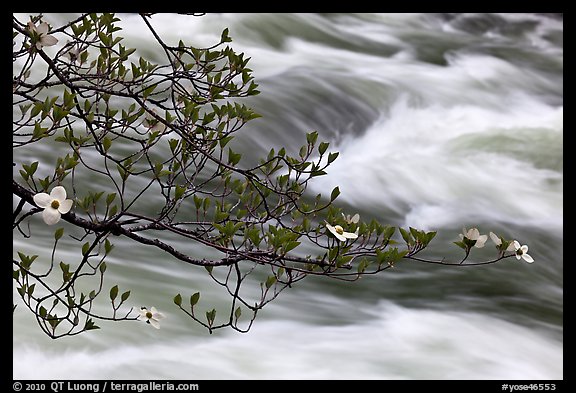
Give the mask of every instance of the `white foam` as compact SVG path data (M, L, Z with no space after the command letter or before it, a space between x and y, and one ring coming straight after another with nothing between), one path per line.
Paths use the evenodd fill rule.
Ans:
M318 179L310 185L316 191L330 190L338 184L342 193L341 200L366 209L380 209L387 207L403 213L409 205L406 221L412 226L414 221L423 226L454 224L471 217L481 216L499 221L520 222L529 225L555 225L562 216L562 174L552 170L535 167L531 162L531 154L538 154L538 150L547 148L540 146L526 152L526 160L507 154L505 145L501 150L459 148L457 142L465 138L495 138L512 137L501 143L520 143L515 138L519 130L541 128L562 138L561 120L563 111L525 98L499 110L471 105L444 106L438 105L415 106L402 99L392 107L389 116L383 117L360 137L350 136L334 149L340 150L340 156L328 170L329 175Z
M128 343L102 351L89 351L82 349L53 353L19 343L14 345L14 379L171 379L397 379L563 379L563 356L561 343L537 331L489 316L472 313L411 309L385 303L374 308L373 319L345 326L317 326L282 320L259 322L248 335L230 334L223 337L208 336L194 339L179 337L169 341Z

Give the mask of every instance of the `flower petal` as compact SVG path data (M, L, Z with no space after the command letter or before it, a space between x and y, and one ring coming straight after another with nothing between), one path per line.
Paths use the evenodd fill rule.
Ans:
M358 223L360 218L360 217L358 213L357 213L350 219L351 223Z
M148 310L145 308L141 308L139 311L140 315L138 317L139 320L145 320L149 319L147 317Z
M160 325L159 322L153 319L150 319L149 322L154 328L159 329L160 329Z
M153 313L152 319L158 320L166 318L165 317L165 315L163 313L157 312L155 313Z
M46 208L46 207L50 206L51 203L53 199L51 196L46 193L39 193L35 195L34 195L33 199L36 205L41 208Z
M329 224L326 224L327 229L333 234L336 236L338 236L339 235L336 230L335 227Z
M347 240L343 235L336 233L334 234L337 239L341 241L345 241Z
M43 46L52 46L58 43L58 39L51 35L45 35L41 37L40 41Z
M531 256L527 254L523 254L522 257L525 261L529 263L533 263L534 261L534 260Z
M57 199L60 203L66 200L67 193L66 192L65 188L62 186L57 186L52 189L50 195L53 199Z
M41 35L48 33L49 29L49 25L45 22L41 22L36 28L36 31Z
M151 127L149 131L152 132L159 132L161 133L165 131L167 127L166 126L165 124L159 121L152 127Z
M526 254L528 251L528 246L526 245L524 245L520 247L520 249L522 252L522 254Z
M516 240L513 241L514 247L514 249L517 250L521 248L520 243Z
M52 208L51 206L47 206L42 213L42 215L44 222L48 225L53 225L57 223L60 219L61 215L58 211L59 210Z
M343 235L336 233L335 236L336 236L338 240L342 241L346 241L347 240L346 237L343 236Z
M60 206L59 206L58 210L61 214L65 214L69 212L71 210L73 203L73 201L69 199L67 199L65 200L60 202Z
M34 23L32 21L28 21L27 25L29 30L32 31L36 31L36 27Z
M502 244L502 240L495 234L492 232L490 232L489 235L492 241L498 246Z
M326 222L326 226L331 233L339 240L342 241L346 241L346 237L345 237L337 232L335 227L327 223Z
M515 251L515 246L514 242L511 242L506 249L506 251Z
M356 233L344 232L343 232L342 236L345 238L350 239L354 239L358 238L358 235Z
M480 234L478 229L477 228L473 228L468 231L468 235L467 237L472 240L476 240L479 238Z
M478 237L475 244L475 247L479 248L483 248L488 237L487 235L482 235Z

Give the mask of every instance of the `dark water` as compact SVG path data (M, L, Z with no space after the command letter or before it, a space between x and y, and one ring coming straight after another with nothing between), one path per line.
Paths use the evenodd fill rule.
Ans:
M311 278L283 294L262 312L250 334L223 332L211 336L173 309L172 295L197 291L223 305L228 298L204 278L203 269L190 269L151 251L118 241L117 248L130 247L130 259L110 258L110 279L131 290L134 303L155 305L169 316L159 332L140 323L103 325L104 329L74 338L52 342L38 331L31 317L21 312L14 315L14 378L205 378L520 379L563 379L563 21L546 15L518 14L212 14L191 20L170 15L155 15L152 23L168 41L188 40L198 45L214 44L224 28L229 26L234 48L249 57L262 93L249 103L263 118L253 121L235 141L248 166L276 146L296 153L309 131L315 130L341 154L326 176L311 184L311 195L341 187L340 203L366 220L374 218L393 224L440 231L430 256L461 256L451 245L464 225L516 237L537 261L533 264L512 260L482 268L437 268L404 262L389 272L351 284ZM144 48L140 54L160 60L161 52L143 32L139 17L121 14L127 46ZM42 254L50 244L51 231L31 244L14 235L14 248ZM53 152L40 148L23 153L49 162ZM55 24L67 19L65 15L45 15ZM489 254L480 250L478 259Z

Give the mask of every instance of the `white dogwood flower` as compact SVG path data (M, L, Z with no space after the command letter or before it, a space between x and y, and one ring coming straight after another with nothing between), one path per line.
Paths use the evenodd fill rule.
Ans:
M341 241L345 241L348 239L356 239L358 236L357 230L356 233L346 232L344 230L340 225L333 226L327 223L326 222L326 226L331 233L339 240Z
M160 329L160 325L159 321L165 318L164 314L158 312L155 307L151 307L149 311L146 307L141 307L140 314L137 319L142 320L151 325L156 329Z
M490 231L489 235L492 241L499 247L502 243L502 242L501 238L496 235L495 233L491 232ZM510 243L505 251L515 251L514 244L515 243L511 242Z
M521 246L519 242L515 240L514 240L513 244L515 249L516 257L518 260L523 259L527 262L529 263L533 263L535 261L534 260L531 256L527 254L528 249L528 245L523 245Z
M342 215L347 224L355 224L359 222L360 217L358 213L351 217L350 215L344 215L344 213L342 213Z
M69 199L66 199L67 194L65 188L61 186L57 186L52 189L51 194L43 193L34 194L33 200L37 206L44 209L42 213L43 220L48 225L56 224L60 220L61 214L65 214L69 212L73 205L73 201Z
M470 240L475 240L476 242L474 246L478 248L480 248L484 247L484 245L488 237L487 235L480 235L479 230L476 228L471 228L470 230L466 230L466 228L463 228L463 233L458 235L462 241L465 237L466 238Z
M51 46L55 45L58 41L58 39L51 35L47 34L49 30L49 25L45 22L41 22L37 27L32 21L28 21L28 28L31 32L35 32L38 36L38 39L35 44L36 48L39 50L44 46Z

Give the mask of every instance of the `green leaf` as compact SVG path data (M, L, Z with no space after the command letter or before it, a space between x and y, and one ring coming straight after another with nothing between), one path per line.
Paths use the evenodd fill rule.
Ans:
M90 248L90 244L91 243L87 242L83 244L82 249L82 255L86 256L88 253Z
M60 262L59 267L60 265L60 267L63 272L64 273L68 273L69 271L69 264L65 264L64 262Z
M340 191L338 186L334 188L331 193L330 200L331 202L335 200L340 194Z
M276 283L277 279L273 274L271 277L270 275L266 281L265 285L268 290L272 285L274 285Z
M229 30L230 29L226 28L222 31L221 38L221 42L230 42L233 40L227 35L229 34Z
M196 195L193 195L193 198L196 209L199 210L202 205L202 201L204 200Z
M121 300L122 302L126 301L129 297L130 295L130 291L128 291L124 292L121 296Z
M155 84L147 88L143 91L143 96L145 99L154 91L157 86L157 84Z
M111 250L112 250L114 246L112 245L108 239L106 239L104 244L105 248L105 254L109 254Z
M32 109L30 113L30 117L33 118L37 116L41 111L43 106L43 103L41 102L35 102Z
M277 272L276 276L279 277L280 277L284 274L285 270L283 267L280 267Z
M128 173L120 164L117 164L117 170L119 174L121 179L126 180L129 174Z
M205 198L203 204L203 210L206 211L209 209L211 201L210 198Z
M186 191L186 188L178 185L176 185L175 190L175 199L179 199L183 196L185 191Z
M312 145L316 143L318 136L318 132L316 131L314 131L310 133L307 133L306 138L308 143Z
M339 152L332 152L334 153L330 153L328 157L328 164L330 164L339 156Z
M21 169L20 168L19 172L22 178L26 181L28 181L29 177L28 173L25 170Z
M289 242L283 246L284 250L286 253L294 249L302 243L298 241L291 241Z
M40 305L39 312L40 317L45 318L47 314L47 309L46 311L45 307L41 306Z
M88 319L86 322L84 329L87 330L91 330L100 329L100 327L94 324L93 320L92 319Z
M110 294L109 292L110 298L113 302L116 298L118 294L118 285L114 285L110 290Z
M390 239L393 235L395 233L396 227L388 226L386 228L385 226L383 233L384 239Z
M240 154L242 153L234 153L230 147L229 150L229 156L228 163L231 165L237 165L240 160L242 155Z
M240 319L239 318L241 315L241 308L239 305L236 309L234 314L236 319Z
M219 142L221 148L223 148L235 137L232 135L227 135L229 136L222 137ZM222 124L224 124L223 122Z
M20 111L21 109L21 114L24 115L25 115L27 111L28 111L32 104L25 104L27 105L21 104L23 105L19 105Z
M105 262L102 262L99 267L99 269L100 273L104 274L105 270L106 272L107 266Z
M173 300L176 305L181 306L182 300L182 298L180 294L177 294L174 298Z
M106 205L108 205L108 206L113 202L116 197L116 193L111 193L107 195L106 201Z
M34 161L30 166L30 170L29 168L28 174L31 176L35 173L38 167L38 161Z
M169 142L170 149L172 153L174 153L178 145L179 141L176 139L170 139Z
M455 241L457 242L452 242L461 248L465 250L468 248L464 242L460 241Z
M106 46L110 46L111 38L101 31L97 33L102 43Z
M206 317L209 325L211 326L213 323L215 318L216 312L215 308L210 311L207 311L206 313Z
M413 243L413 240L409 232L406 230L400 227L399 230L405 242L410 245Z
M63 235L64 231L64 228L58 228L55 232L54 236L56 241L60 239Z
M425 236L425 243L426 245L436 236L437 232L435 231L430 231L432 232L427 232Z
M321 142L318 148L319 154L322 155L325 153L329 146L329 143L327 142Z
M108 151L111 146L112 142L108 137L104 137L102 141L102 145L104 150L104 152L108 152Z
M412 227L409 227L410 233L412 234L413 238L417 240L422 242L422 239L421 232Z
M471 248L476 244L477 240L473 240L465 237L462 240L462 242L469 248Z
M190 301L191 307L194 307L198 302L200 298L200 294L201 293L197 292L192 295L191 294Z
M353 256L341 256L337 258L336 262L336 266L339 267L343 266L343 265L347 264L352 260Z
M61 319L57 319L56 316L52 317L51 315L47 320L54 330L56 328L58 324L62 321Z

